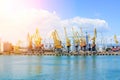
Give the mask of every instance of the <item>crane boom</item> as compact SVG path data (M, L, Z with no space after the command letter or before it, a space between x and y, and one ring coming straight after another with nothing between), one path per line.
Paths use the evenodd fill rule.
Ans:
M93 44L95 44L97 36L97 32L95 27L94 31L94 35L92 39L93 40Z
M117 37L118 36L114 35L114 40L117 45L119 42L117 39Z
M86 41L84 37L83 31L82 30L82 26L80 29L81 34L80 43L80 45L81 47L86 46Z
M52 36L54 43L55 50L57 47L57 49L62 48L61 40L60 39L56 30L55 30L52 32Z
M34 43L36 48L39 48L41 45L42 39L40 35L39 36L39 31L37 27L35 34L34 32L33 37Z
M29 32L27 36L28 42L28 48L31 49L32 49L33 45L32 47L32 36L30 36Z
M74 28L72 28L73 33L73 37L75 46L77 46L79 44L79 40L77 32L74 31Z

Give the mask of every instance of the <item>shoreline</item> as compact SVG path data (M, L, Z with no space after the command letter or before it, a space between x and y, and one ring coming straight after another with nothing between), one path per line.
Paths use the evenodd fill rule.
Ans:
M0 55L28 55L29 57L29 55L33 56L31 55L35 56L33 55L40 56L103 56L107 55L111 56L118 55L119 57L120 53L120 52L91 52L85 51L87 52L80 51L82 52L77 53L79 52L74 52L68 53L64 52L62 53L48 52L41 53L39 52L21 52L17 53L13 52L0 52Z

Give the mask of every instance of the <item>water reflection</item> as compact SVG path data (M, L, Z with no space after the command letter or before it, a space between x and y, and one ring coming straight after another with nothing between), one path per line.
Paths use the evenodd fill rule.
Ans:
M83 56L80 57L80 56L43 56L0 56L0 80L116 80L114 79L118 80L120 79L119 75L120 71L120 56Z
M42 72L42 67L43 66L39 65L41 60L41 57L37 56L29 56L27 57L28 59L27 58L28 62L27 63L29 64L26 64L26 69L28 69L28 71L27 71L29 76L38 75Z

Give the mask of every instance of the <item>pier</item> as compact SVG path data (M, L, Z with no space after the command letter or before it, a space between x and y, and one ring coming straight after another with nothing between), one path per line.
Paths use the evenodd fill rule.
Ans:
M82 52L74 52L68 53L64 52L60 53L50 52L43 52L45 53L37 52L26 52L18 53L14 53L12 52L13 53L9 52L0 53L0 55L28 55L33 56L31 55L42 56L119 56L120 54L120 52L93 52L85 51L87 52L80 51Z

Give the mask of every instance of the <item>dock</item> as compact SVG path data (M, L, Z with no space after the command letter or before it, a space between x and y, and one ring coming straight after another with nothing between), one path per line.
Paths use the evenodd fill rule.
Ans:
M86 52L82 51L80 52L74 52L68 53L64 52L60 53L50 52L43 52L45 53L37 52L26 52L22 53L24 52L20 53L11 53L9 52L10 53L3 52L5 53L0 53L0 55L27 55L31 56L29 55L33 56L31 55L42 56L119 56L120 54L120 52L92 52L84 51Z

